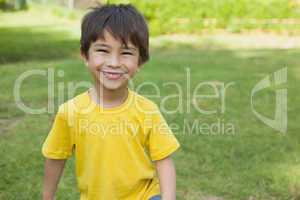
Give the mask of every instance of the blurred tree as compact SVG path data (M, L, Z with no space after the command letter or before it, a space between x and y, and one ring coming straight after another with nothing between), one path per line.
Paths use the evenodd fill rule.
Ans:
M15 0L15 8L16 10L20 10L27 9L27 1L25 0Z
M0 0L0 9L5 9L5 4L6 4L5 0Z

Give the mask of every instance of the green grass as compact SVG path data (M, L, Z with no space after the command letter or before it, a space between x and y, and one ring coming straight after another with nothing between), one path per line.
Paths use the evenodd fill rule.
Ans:
M177 91L175 87L162 85L170 81L179 83L184 93L183 104L185 105L182 113L164 114L169 124L179 124L179 129L174 131L182 146L181 150L174 155L177 172L177 181L178 199L198 200L210 196L215 196L230 200L237 200L253 198L265 200L272 199L300 199L300 164L299 107L300 49L242 48L228 48L216 41L181 44L173 42L157 43L158 39L152 39L151 61L145 65L134 81L135 87L146 80L154 82L160 87L162 96L173 94ZM91 80L89 75L79 56L79 25L69 21L58 18L49 13L45 17L37 10L29 12L0 13L0 103L0 119L1 124L0 135L0 200L40 199L43 174L43 158L40 151L43 142L51 126L54 114L29 115L20 110L14 102L13 87L16 79L26 70L52 68L64 71L64 77L56 76L56 98L58 83L73 81ZM259 121L251 111L250 102L250 93L255 84L265 76L274 72L284 66L288 67L288 130L286 134L281 134ZM222 114L219 109L216 114L208 115L201 114L191 107L191 112L187 112L186 106L189 102L186 95L186 66L191 70L191 88L194 89L199 82L209 81L234 82L233 86L229 87L226 94L226 111ZM45 77L34 76L24 82L21 95L26 104L35 108L47 106L47 81ZM224 135L220 134L201 134L195 131L190 134L184 133L183 122L193 123L195 119L202 123L214 123L221 119L226 123L232 123L235 128L235 134ZM78 199L74 171L74 160L70 159L58 190L58 199ZM255 96L255 108L270 117L274 115L274 87ZM219 107L221 101L214 99L199 101L201 108L211 110ZM166 106L170 109L176 109L177 99L167 101ZM142 93L148 95L154 90L146 86ZM213 91L204 88L200 92L207 94ZM55 109L59 105L55 97ZM162 99L152 99L158 103ZM83 92L83 87L76 92Z

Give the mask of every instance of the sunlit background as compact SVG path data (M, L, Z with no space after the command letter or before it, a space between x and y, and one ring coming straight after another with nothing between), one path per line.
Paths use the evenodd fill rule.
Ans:
M142 0L124 1L112 0L99 3L132 3L144 14L150 27L151 59L142 69L133 81L135 88L146 81L150 81L160 88L160 97L155 96L156 92L150 84L138 92L154 100L162 109L175 112L162 112L170 125L176 127L173 131L182 147L174 156L177 172L177 200L267 200L300 199L300 94L300 0ZM23 80L19 91L22 102L29 108L46 108L51 102L56 110L61 102L58 101L59 90L58 86L64 84L64 100L68 100L68 84L92 80L81 59L79 51L80 22L87 9L96 5L96 1L86 0L0 0L0 159L0 200L25 200L41 199L41 193L43 173L43 158L41 152L41 146L51 127L55 112L46 111L41 114L30 114L23 111L17 104L14 92L16 80L30 70L41 70L46 73L54 71L54 97L48 96L48 76L35 75ZM57 200L79 199L74 172L74 157L68 163L58 189ZM254 111L272 120L276 114L276 94L281 89L286 92L287 127L280 130L260 119ZM251 108L251 91L264 77L271 81L272 85L256 93ZM287 69L286 81L282 84L276 85L275 71ZM161 104L164 97L178 94L178 88L164 83L179 83L182 98L171 98ZM210 83L198 89L196 94L211 95L211 98L201 98L192 94L200 83ZM200 112L195 107L214 112L206 113ZM80 87L75 93L79 94L87 88ZM222 94L222 87L227 86L226 93ZM211 85L217 86L217 93ZM285 117L284 108L281 116Z

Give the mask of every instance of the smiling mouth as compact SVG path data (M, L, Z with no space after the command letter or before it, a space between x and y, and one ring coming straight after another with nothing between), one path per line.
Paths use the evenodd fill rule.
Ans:
M101 70L100 73L101 73L108 79L112 80L116 80L120 79L123 75L127 74L126 72L122 72L108 71Z

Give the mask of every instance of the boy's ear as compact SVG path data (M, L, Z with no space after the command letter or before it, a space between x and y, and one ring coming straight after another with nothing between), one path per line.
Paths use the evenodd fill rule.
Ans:
M86 60L86 56L84 52L80 51L81 58L85 60Z
M141 62L141 58L139 56L138 66L138 70L140 70L144 64L145 63Z
M135 72L135 73L139 73L140 69L141 70L143 66L143 64L139 63L137 68Z
M86 55L81 51L80 53L81 57L85 63L85 65L88 65L88 60Z
M143 63L139 63L138 66L138 71L143 67Z

